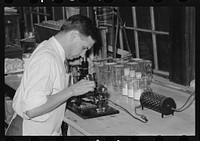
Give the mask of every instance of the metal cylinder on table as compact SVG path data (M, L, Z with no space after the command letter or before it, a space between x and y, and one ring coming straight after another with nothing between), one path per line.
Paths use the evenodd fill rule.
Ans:
M147 108L151 109L158 112L162 114L161 116L163 117L163 115L168 115L172 114L173 116L174 112L173 107L174 109L176 108L176 104L174 100L172 98L161 95L150 91L146 91L141 94L140 101L142 108L143 109L144 107Z

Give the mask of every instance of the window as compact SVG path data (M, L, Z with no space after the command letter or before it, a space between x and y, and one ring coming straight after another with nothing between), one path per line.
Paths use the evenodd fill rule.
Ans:
M22 19L24 22L24 31L28 31L29 32L33 30L34 28L34 24L36 23L40 23L44 21L51 20L58 20L65 19L66 13L65 14L66 9L63 7L20 7L21 13L23 13Z
M71 7L23 7L21 9L24 16L24 24L27 29L32 30L33 26L33 23L37 23L41 22L45 20L61 20L68 17L79 9L78 13L82 14L95 19L97 24L101 27L107 27L108 31L107 33L108 37L107 41L108 45L108 54L111 52L116 52L112 47L116 45L118 53L129 52L133 53L133 57L139 57L145 59L151 60L153 65L154 73L155 74L162 76L180 84L189 84L189 82L195 78L195 63L194 55L195 49L195 8L191 7L174 8L166 7L83 7L79 8ZM124 27L127 35L127 39L130 47L130 52L126 43L125 37L123 33L122 27ZM117 22L120 23L116 15L120 16L122 20L119 30L116 32L117 27ZM117 38L117 42L114 40L117 32L118 34ZM175 59L176 61L172 60Z
M108 44L112 45L112 37L111 33L116 33L112 31L112 23L114 12L117 10L124 23L127 35L129 44L133 57L136 57L151 60L153 65L154 71L167 77L168 77L169 73L169 11L168 7L97 7L96 9L97 17L99 21L100 26L107 26L109 31L109 39ZM117 45L118 48L123 49L128 51L123 36L121 40L123 43ZM117 19L115 15L114 18L114 25L116 26ZM122 34L120 28L120 35Z

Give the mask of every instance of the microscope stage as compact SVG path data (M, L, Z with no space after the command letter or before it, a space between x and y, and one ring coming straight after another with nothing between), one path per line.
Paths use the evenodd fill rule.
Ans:
M86 102L80 102L82 103L78 106L73 102L69 102L71 103L68 103L67 109L68 109L82 118L85 119L93 118L103 116L115 114L119 113L119 111L112 107L108 105L105 105L102 111L99 110L96 105Z

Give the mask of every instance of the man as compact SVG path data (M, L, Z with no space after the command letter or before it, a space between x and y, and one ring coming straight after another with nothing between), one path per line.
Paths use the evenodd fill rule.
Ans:
M64 64L65 58L69 59L73 59L84 55L86 51L92 47L96 41L96 35L97 31L93 22L88 18L84 16L80 15L75 15L66 20L66 21L61 28L60 32L48 40L41 43L32 54L29 60L25 66L24 73L22 78L21 83L15 94L13 101L13 109L15 110L16 114L11 123L6 134L7 135L61 135L61 126L64 116L65 109L66 105L66 100L73 96L81 95L89 91L93 91L95 87L95 83L93 81L83 80L80 81L75 84L68 87L68 78L66 78L66 70Z

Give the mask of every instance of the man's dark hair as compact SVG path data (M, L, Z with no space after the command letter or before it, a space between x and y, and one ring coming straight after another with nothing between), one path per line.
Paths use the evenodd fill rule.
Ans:
M76 15L74 15L68 18L64 23L61 28L61 31L67 32L72 30L76 30L80 32L79 33L85 36L91 36L91 38L95 41L97 41L97 29L93 21L89 18L85 16L78 14Z

